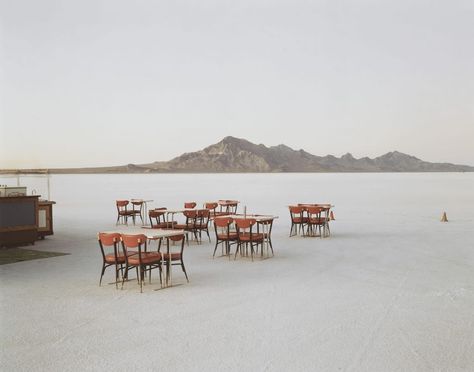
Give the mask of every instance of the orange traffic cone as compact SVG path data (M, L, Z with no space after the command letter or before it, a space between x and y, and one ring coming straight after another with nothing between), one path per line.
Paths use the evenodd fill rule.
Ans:
M330 220L335 220L334 214L332 210L330 213Z
M448 222L448 221L447 217L446 212L444 212L441 219L441 222Z

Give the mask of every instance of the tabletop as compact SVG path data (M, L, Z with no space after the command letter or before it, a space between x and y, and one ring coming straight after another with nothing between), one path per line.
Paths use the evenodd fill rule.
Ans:
M184 230L177 230L163 229L149 228L141 227L143 228L132 227L128 227L125 226L121 227L117 227L116 229L104 232L106 233L117 233L131 235L136 235L141 234L145 235L149 239L155 239L162 238L179 235L184 234Z

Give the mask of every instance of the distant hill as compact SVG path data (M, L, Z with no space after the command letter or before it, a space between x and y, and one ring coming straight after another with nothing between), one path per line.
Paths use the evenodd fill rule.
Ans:
M324 156L324 157L313 155L303 150L296 150L284 145L268 147L262 144L257 145L246 140L228 136L217 143L207 147L202 150L183 154L169 161L159 161L141 165L130 164L122 166L87 168L49 169L49 173L168 173L257 172L474 172L474 167L447 163L432 163L423 161L415 157L395 151L372 159L367 157L357 159L348 153L339 158L331 155ZM18 171L24 173L37 172L42 170L25 169ZM1 170L3 174L12 170Z

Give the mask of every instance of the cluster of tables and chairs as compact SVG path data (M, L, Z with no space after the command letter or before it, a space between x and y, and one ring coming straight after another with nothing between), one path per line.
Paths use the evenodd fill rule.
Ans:
M202 237L205 233L211 243L210 224L214 225L216 242L213 254L214 258L219 245L222 247L222 256L233 256L234 260L238 257L249 257L253 261L255 256L266 258L274 255L271 237L273 222L276 216L246 214L246 207L243 214L237 214L239 200L224 200L203 203L201 209L196 202L185 202L183 208L171 209L160 207L147 210L146 203L152 200L133 199L131 200L116 200L117 212L116 230L98 233L98 239L102 254L103 262L99 286L106 270L109 266L115 269L115 282L117 289L120 283L122 289L132 269L136 271L138 284L142 293L147 276L150 283L152 270L158 269L161 289L172 286L172 265L179 265L189 282L183 258L185 244L189 245L190 239L194 239L199 245L202 241ZM128 218L132 218L134 226L139 217L142 224L142 228L128 227ZM235 246L235 252L231 252L231 246ZM155 240L157 247L152 247Z
M155 269L159 269L159 275L161 288L172 287L172 272L171 267L174 265L180 265L187 281L189 282L184 262L184 249L185 235L184 230L143 228L120 228L113 231L99 232L98 237L99 245L101 250L103 261L99 285L101 285L105 270L109 267L115 268L115 284L117 289L121 277L121 289L128 278L129 271L135 269L137 276L137 281L140 286L140 290L142 293L146 274L151 284L151 271ZM152 241L157 241L157 249L152 249ZM165 252L161 251L163 240L165 243ZM163 279L163 266L166 270L164 280ZM173 247L178 247L177 251L172 251Z
M291 220L290 237L300 234L309 237L319 237L321 238L330 236L330 228L329 224L332 218L334 219L333 214L331 210L334 206L330 204L314 204L303 203L289 206Z

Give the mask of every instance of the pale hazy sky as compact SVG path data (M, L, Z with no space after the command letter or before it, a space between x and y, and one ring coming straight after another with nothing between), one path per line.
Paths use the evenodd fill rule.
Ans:
M421 1L417 0L367 1L178 1L102 1L0 0L0 168L114 165L167 160L183 152L197 150L230 135L269 145L284 144L319 155L351 153L355 156L377 156L396 149L427 160L474 164L474 1Z

